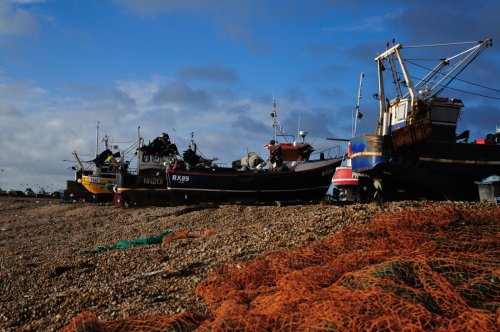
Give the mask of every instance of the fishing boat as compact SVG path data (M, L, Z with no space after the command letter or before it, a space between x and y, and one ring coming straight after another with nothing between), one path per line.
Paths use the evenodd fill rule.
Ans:
M116 175L118 170L117 166L118 162L116 158L120 158L121 156L120 152L113 153L109 147L109 137L105 134L103 141L105 145L105 149L101 152L99 152L99 120L96 127L96 150L95 159L87 162L91 167L84 167L76 151L73 153L77 162L80 167L80 176L77 180L85 189L91 193L96 201L110 201L113 196L113 188L116 183Z
M92 194L97 201L108 201L112 199L113 195L113 188L116 183L117 163L108 158L115 158L110 149L106 149L92 161L93 166L92 170L82 172L81 178L77 181L88 191Z
M169 204L169 193L166 180L165 163L179 155L176 145L171 142L168 134L163 133L151 142L145 145L143 139L139 137L139 144L136 151L137 157L137 167L134 173L128 169L128 164L123 164L119 166L116 185L114 189L113 203L119 207L136 206L165 205Z
M361 173L353 172L350 158L346 155L345 155L340 166L337 167L332 178L332 186L331 195L327 198L331 202L349 203L358 202L366 202L370 200L370 196L373 195L373 186L371 183L371 179L366 175ZM363 116L360 110L361 91L364 74L363 71L360 75L358 90L357 102L354 111L351 138L356 136L358 122ZM351 139L335 138L326 138L330 140L347 142Z
M484 138L469 142L469 130L457 134L456 129L464 104L460 99L445 97L441 95L448 86L478 55L493 44L490 38L475 43L468 49L447 57L440 57L437 65L415 84L413 82L414 76L410 75L408 68L409 58L403 58L402 51L417 47L394 44L375 58L378 68L379 94L379 116L375 134L361 135L351 138L348 149L353 171L369 175L373 181L377 196L386 199L391 199L424 197L431 199L464 200L479 200L479 195L475 182L495 174L500 174L500 133L484 134ZM386 72L391 72L395 97L388 101L383 77ZM423 47L442 47L451 45L455 47L460 43L451 44L423 45Z
M353 172L350 158L347 157L342 161L341 165L337 167L332 178L332 197L333 201L344 202L368 202L373 194L373 187L371 183L371 179L366 175L361 173Z
M341 163L342 157L337 154L333 155L332 148L317 152L317 159L310 158L315 150L306 140L307 131L300 131L299 136L303 139L298 142L293 138L289 141L285 140L291 136L285 134L277 122L276 102L274 100L272 113L273 123L273 136L269 143L264 146L268 151L269 155L266 161L253 154L253 158L246 156L239 160L232 163L232 167L223 167L199 155L196 145L192 139L188 149L184 151L182 160L171 160L166 169L166 180L172 204L186 204L204 201L227 202L244 202L248 203L286 201L300 201L305 202L321 200L325 195L331 183L331 179L335 169Z

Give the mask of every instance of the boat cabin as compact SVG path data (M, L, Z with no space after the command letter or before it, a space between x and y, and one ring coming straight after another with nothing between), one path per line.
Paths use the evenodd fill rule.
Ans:
M440 97L435 97L428 100L419 100L414 108L410 108L410 98L392 100L389 105L388 118L383 120L389 121L388 126L391 133L406 126L428 119L427 124L432 126L432 129L429 128L429 133L432 132L432 138L447 141L456 141L456 128L461 112L461 110L464 105L460 99L452 99Z
M173 156L178 155L178 151L176 145L170 141L168 134L162 132L162 135L156 138L147 145L142 145L142 140L139 147L137 150L137 173L141 173L144 174L150 172L156 173L159 171L164 173L164 165L174 159Z
M269 169L272 171L277 170L281 170L292 169L296 166L298 162L305 161L309 160L309 158L314 149L309 143L303 142L283 143L279 143L271 139L270 143L265 145L264 147L269 150L269 156L270 164Z
M270 157L275 156L279 157L282 161L299 161L308 160L311 154L314 150L310 144L306 143L301 143L297 142L291 143L278 143L271 141L270 144L264 146L269 150Z

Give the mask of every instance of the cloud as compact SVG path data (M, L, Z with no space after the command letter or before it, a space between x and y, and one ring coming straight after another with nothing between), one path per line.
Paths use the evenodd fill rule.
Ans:
M45 0L11 0L12 3L15 3L25 5L39 3L43 3L47 1Z
M2 76L0 72L0 115L10 109L23 109L28 108L31 103L37 98L46 94L45 90L35 85L34 82L26 80L14 80L4 76Z
M343 73L348 72L346 65L340 65L336 63L319 68L319 71L313 73L309 73L302 75L302 79L306 82L310 83L311 82L316 82L319 80L331 80L331 77L339 76L339 73Z
M155 96L159 91L161 87L162 82L157 79L148 82L146 81L118 81L116 89L125 95L126 95L138 105L144 107L151 103Z
M235 83L239 82L239 77L237 72L234 68L230 68L224 67L218 63L213 63L212 65L201 67L203 66L189 66L182 69L181 70L179 75L182 80L196 79L203 80L207 80L220 83Z
M286 98L291 102L296 102L294 101L300 102L304 102L306 98L306 97L305 93L301 90L297 88L292 88L286 92Z
M262 0L258 0L250 2L244 2L229 0L171 0L167 1L161 0L144 0L140 1L130 0L114 0L117 4L137 14L145 16L154 16L169 13L178 12L198 14L202 14L219 17L231 13L235 16L240 17L254 8L261 8L266 2Z
M243 134L253 133L254 134L258 133L259 134L265 133L268 128L267 128L265 124L252 118L245 114L240 114L237 118L232 124L232 126Z
M174 105L179 107L179 111L189 111L192 107L196 107L198 109L205 109L210 107L212 103L211 97L205 91L192 89L192 88L183 82L177 81L178 82L173 82L159 89L154 95L154 102L164 105Z
M28 10L20 8L21 7L15 3L22 4L29 4L37 1L13 1L13 2L2 0L0 2L0 36L12 36L27 35L35 33L38 31L38 26L36 17L31 13Z
M333 100L343 98L347 97L346 96L345 92L338 88L320 88L322 89L318 89L318 91L319 95L325 98Z
M22 81L0 76L0 141L4 143L0 152L0 168L6 169L3 175L3 188L23 188L27 185L34 187L36 183L50 190L56 190L64 187L66 179L72 179L73 173L67 168L73 164L63 163L64 159L72 159L71 153L76 150L84 161L92 158L95 148L95 127L97 120L101 121L101 130L115 138L134 138L138 116L136 101L127 93L118 88L102 93L92 94L92 90L85 91L84 96L72 96L54 95L30 81ZM51 183L55 183L53 188L47 187Z
M213 5L218 2L212 3L211 1L195 0L187 0L189 1L177 0L164 1L162 0L144 0L140 1L130 0L115 0L116 3L138 14L149 16L164 13L183 11L190 11L194 10L199 11L210 11Z
M328 33L339 32L351 33L356 32L367 32L371 33L378 32L386 30L387 20L393 16L393 14L389 14L385 16L377 16L367 17L360 21L352 24L340 26L326 27L323 30Z

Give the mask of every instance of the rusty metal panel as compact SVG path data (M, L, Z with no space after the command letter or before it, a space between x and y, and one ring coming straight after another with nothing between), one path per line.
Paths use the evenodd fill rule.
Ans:
M408 125L402 128L396 130L391 133L393 140L394 146L396 150L400 149L404 147L409 146L422 141L431 136L432 132L432 126L431 122L429 118L425 118L414 123Z

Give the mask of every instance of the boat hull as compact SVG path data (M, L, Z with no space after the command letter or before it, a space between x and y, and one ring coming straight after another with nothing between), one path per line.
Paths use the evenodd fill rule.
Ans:
M87 175L82 175L80 181L83 187L93 195L95 196L98 201L108 201L112 199L113 195L113 187L116 183L116 177L111 178L99 176Z
M359 184L359 180L358 178L353 176L353 172L351 167L347 166L341 166L337 167L332 180L332 184L335 186L350 186L357 187Z
M403 149L395 150L391 136L364 135L353 138L350 142L352 167L354 172L362 172L382 181L385 194L392 198L404 193L436 199L463 200L479 200L479 195L475 181L479 181L493 174L500 174L500 144L472 144L441 141L428 139L414 144Z
M122 207L135 206L165 206L170 204L169 193L166 183L165 175L165 171L162 169L153 171L150 170L137 175L135 174L119 174L117 184L113 198L113 203L118 206Z
M332 198L334 201L347 202L368 202L373 195L373 186L369 177L363 174L352 171L350 160L344 165L337 167L332 180Z
M253 170L236 170L229 168L210 168L199 170L167 170L166 178L171 200L173 204L188 204L203 201L228 202L261 202L284 201L318 201L324 197L330 185L332 176L336 167L340 164L341 159L323 160L306 162L310 165L301 166L299 171L278 171L274 172Z

